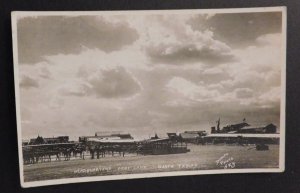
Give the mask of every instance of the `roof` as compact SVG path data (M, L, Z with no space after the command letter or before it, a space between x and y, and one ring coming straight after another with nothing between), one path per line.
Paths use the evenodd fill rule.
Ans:
M94 138L98 136L96 136L78 136L81 138Z
M105 130L107 131L99 131L95 132L95 134L106 135L119 134L120 134L120 131L111 131Z
M184 133L197 134L207 132L204 130L201 130L197 131L184 131Z
M79 138L86 138L87 140L94 139L99 139L97 140L104 139L122 139L118 136L82 136Z
M276 133L277 134L239 134L241 133L237 134L222 133L220 134L211 134L204 137L237 137L254 138L280 138L280 134Z
M180 133L181 138L186 139L194 139L199 137L199 134L197 133Z
M154 142L167 141L170 139L168 138L159 138L155 139L151 139L145 140L148 142Z
M42 138L46 141L57 140L62 140L59 138Z
M170 137L176 137L178 135L175 133L168 133L166 134Z
M101 139L95 138L91 138L87 140L90 141L101 143L105 143L108 144L106 143L117 144L127 144L141 142L146 142L150 143L155 142L167 141L170 139L168 138L164 138L152 139L142 140L126 139Z
M66 145L73 145L76 143L54 143L52 144L44 144L30 145L26 145L26 147L31 147L46 146L51 146Z
M134 143L139 141L132 139L128 139L112 138L105 138L101 139L97 138L89 138L88 141L90 141L102 143Z
M245 130L243 131L251 130L256 131L260 131L264 130L264 127L253 127L250 126L242 128L241 127L241 131Z
M111 134L111 136L131 136L131 134L127 133L124 133L120 134Z
M241 128L241 130L246 129L263 129L266 127L264 126L260 126L262 125L258 126L248 126Z
M235 131L229 131L228 134L232 134L237 133L236 129Z
M242 127L249 126L251 125L245 122L241 122L243 123L230 124L223 127L235 127L233 128L238 127Z

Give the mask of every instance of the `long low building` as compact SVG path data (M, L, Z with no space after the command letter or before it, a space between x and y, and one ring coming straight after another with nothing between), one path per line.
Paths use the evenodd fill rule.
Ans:
M101 144L113 144L117 145L130 144L134 144L138 142L137 140L132 139L128 139L112 138L97 138L93 137L95 138L89 138L87 139L87 143L91 142L95 142Z
M124 134L118 133L107 134L107 133L100 135L102 133L98 134L100 133L95 133L95 135L93 136L83 136L79 137L79 142L86 142L92 139L96 139L100 140L104 139L109 140L107 139L114 140L121 140L119 139L126 140L130 140L134 138L129 134L128 133Z
M232 124L224 126L221 130L220 125L220 118L217 122L217 126L215 127L216 126L211 127L211 132L212 134L219 133L246 133L251 134L249 133L255 134L253 133L262 134L271 133L275 134L277 131L277 126L271 123L264 125L258 125L260 126L255 125L251 125L247 123L245 119L240 123Z
M205 130L201 130L197 131L186 131L178 133L167 133L168 137L173 141L181 142L192 143L198 144L199 142L202 137L207 135L207 134Z
M52 144L63 143L67 143L71 142L69 140L69 136L62 136L46 138L43 137L38 135L38 137L37 138L33 138L28 141L30 142L25 142L25 140L23 144L26 145L30 145L47 144Z
M279 138L280 136L280 134L279 133L271 134L249 134L235 133L229 134L231 133L220 133L218 134L210 134L204 137L207 137L205 138L210 137L240 137L257 138Z
M147 155L151 155L170 154L185 153L189 151L187 148L187 144L185 143L181 143L173 141L169 138L158 138L157 136L149 139L141 140L113 138L104 138L100 139L95 137L87 139L86 145L91 146L103 146L107 149L112 148L119 149L119 151L126 151L128 150L133 151L139 154Z
M280 134L277 133L273 134L268 133L262 134L250 134L232 133L234 134L226 133L219 133L217 134L211 134L203 137L202 140L203 143L210 143L214 144L223 143L231 144L235 143L242 144L256 144L260 143L271 144L279 144L280 138Z

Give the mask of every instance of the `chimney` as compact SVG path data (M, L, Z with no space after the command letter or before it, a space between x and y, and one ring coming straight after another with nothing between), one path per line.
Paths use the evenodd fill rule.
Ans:
M216 133L216 129L213 125L213 127L211 127L211 133Z

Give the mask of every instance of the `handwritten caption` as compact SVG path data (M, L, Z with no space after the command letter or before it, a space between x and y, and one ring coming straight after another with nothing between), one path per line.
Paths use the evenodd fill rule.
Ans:
M157 165L153 167L153 166L151 167L143 165L137 166L129 166L111 167L101 167L87 168L83 168L77 169L72 172L75 174L84 174L101 172L120 171L131 171L138 170L157 169L161 170L168 169L196 169L198 166L198 164L160 164L162 165Z
M216 161L216 165L225 169L231 169L235 168L236 164L233 157L228 154L230 153L226 153L217 160Z

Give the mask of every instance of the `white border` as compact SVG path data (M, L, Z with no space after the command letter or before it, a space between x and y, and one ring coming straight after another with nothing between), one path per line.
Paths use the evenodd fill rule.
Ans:
M189 175L210 174L220 174L243 173L267 173L284 172L285 168L285 120L286 88L286 35L287 25L286 7L265 7L261 8L244 8L224 9L182 10L150 10L128 11L53 11L15 11L11 13L12 19L13 54L14 66L15 95L16 107L18 147L19 163L20 180L22 188L50 185L84 182L98 181L117 180L127 179L146 178ZM282 12L282 51L283 55L281 63L281 93L280 116L280 139L279 162L279 168L268 168L246 169L234 169L208 170L186 171L163 172L155 173L132 174L90 177L70 178L63 179L49 180L30 182L24 182L23 160L22 153L22 143L20 103L19 70L17 36L17 21L18 17L31 16L49 16L62 15L66 16L83 15L121 15L119 14L137 15L162 14L183 14L190 13L188 14L203 13L236 13L259 12L273 12L275 11Z

